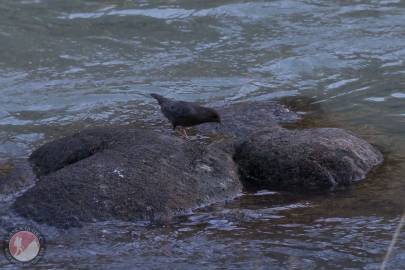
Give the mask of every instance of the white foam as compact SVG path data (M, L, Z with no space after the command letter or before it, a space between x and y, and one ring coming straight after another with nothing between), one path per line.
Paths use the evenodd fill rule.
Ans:
M396 93L392 93L391 96L391 97L398 98L405 98L405 93L397 92Z
M383 102L385 101L385 97L368 97L370 98L366 98L365 100L373 102Z
M358 80L356 77L355 79L351 79L341 80L337 82L331 84L327 86L327 88L328 90L335 89L339 88L353 82L358 81Z

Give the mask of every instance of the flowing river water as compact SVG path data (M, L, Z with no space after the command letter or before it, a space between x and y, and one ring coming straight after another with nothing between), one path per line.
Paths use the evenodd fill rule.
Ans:
M212 105L249 100L278 99L307 115L298 127L321 126L346 128L360 135L384 152L385 163L370 174L368 178L348 189L323 195L301 195L268 191L249 192L230 202L210 206L161 226L150 224L113 221L88 225L83 228L61 231L42 225L38 225L46 240L46 252L41 261L30 269L318 269L380 269L405 205L405 2L398 0L364 0L342 1L302 0L253 1L123 0L1 0L0 5L0 157L26 157L36 147L48 141L87 127L107 125L111 123L163 122L160 112L149 94L154 91L173 98L197 101ZM386 263L386 269L405 270L405 231L398 233L397 240ZM0 269L19 269L10 263L0 254ZM2 217L17 223L25 221L6 211Z

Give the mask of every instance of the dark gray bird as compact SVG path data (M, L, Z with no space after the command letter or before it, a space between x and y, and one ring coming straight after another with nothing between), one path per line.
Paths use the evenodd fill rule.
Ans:
M177 126L186 127L197 125L208 122L215 122L220 123L221 121L220 117L217 111L211 108L201 106L195 103L191 102L182 101L178 101L166 98L158 94L152 93L151 96L157 100L161 108L162 112L171 123L175 131ZM187 138L187 135L183 127L183 132Z

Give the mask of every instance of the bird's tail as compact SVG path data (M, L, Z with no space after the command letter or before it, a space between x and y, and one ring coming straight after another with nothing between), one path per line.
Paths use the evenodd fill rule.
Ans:
M154 93L152 93L151 96L157 100L160 106L165 100L167 99L162 96L158 94Z

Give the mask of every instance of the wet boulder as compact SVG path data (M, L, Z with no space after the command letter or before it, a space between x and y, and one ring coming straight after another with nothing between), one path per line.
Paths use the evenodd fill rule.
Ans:
M61 227L79 226L83 222L114 219L129 220L165 220L177 215L186 213L195 208L235 197L241 192L241 186L232 157L213 145L204 145L177 137L149 130L124 127L112 127L87 130L71 136L46 144L33 153L30 159L38 174L39 179L35 186L18 198L14 204L14 209L21 215L39 222Z
M298 114L290 110L285 106L273 101L250 101L231 104L216 108L221 117L221 124L213 123L207 123L196 127L198 134L210 137L223 137L235 140L240 140L258 131L269 128L279 126L279 124L296 122L300 118Z
M240 177L246 184L261 188L267 188L279 190L320 190L331 189L341 186L345 186L365 178L366 174L374 167L382 163L383 158L380 152L364 140L345 130L334 128L317 128L301 130L289 130L281 128L272 128L272 129L256 133L236 146L234 158L239 167Z
M104 131L99 128L97 129L91 129L80 132L72 136L69 136L49 142L44 146L39 148L30 155L29 160L33 166L34 171L38 175L44 175L62 168L67 165L72 164L78 161L86 158L106 148L114 142L116 134L112 132Z
M365 141L343 129L319 128L300 130L288 130L280 127L280 123L290 123L299 119L299 115L274 102L245 102L218 108L223 124L204 124L194 128L194 132L211 140L201 140L198 136L189 141L174 135L170 129L151 130L127 126L107 127L85 130L76 134L48 143L33 152L29 159L38 178L37 184L15 200L13 207L21 215L39 222L61 227L79 226L84 222L115 219L128 220L166 220L205 205L233 198L242 192L242 183L260 188L267 188L279 190L326 190L348 185L364 178L369 171L383 161L381 153Z

